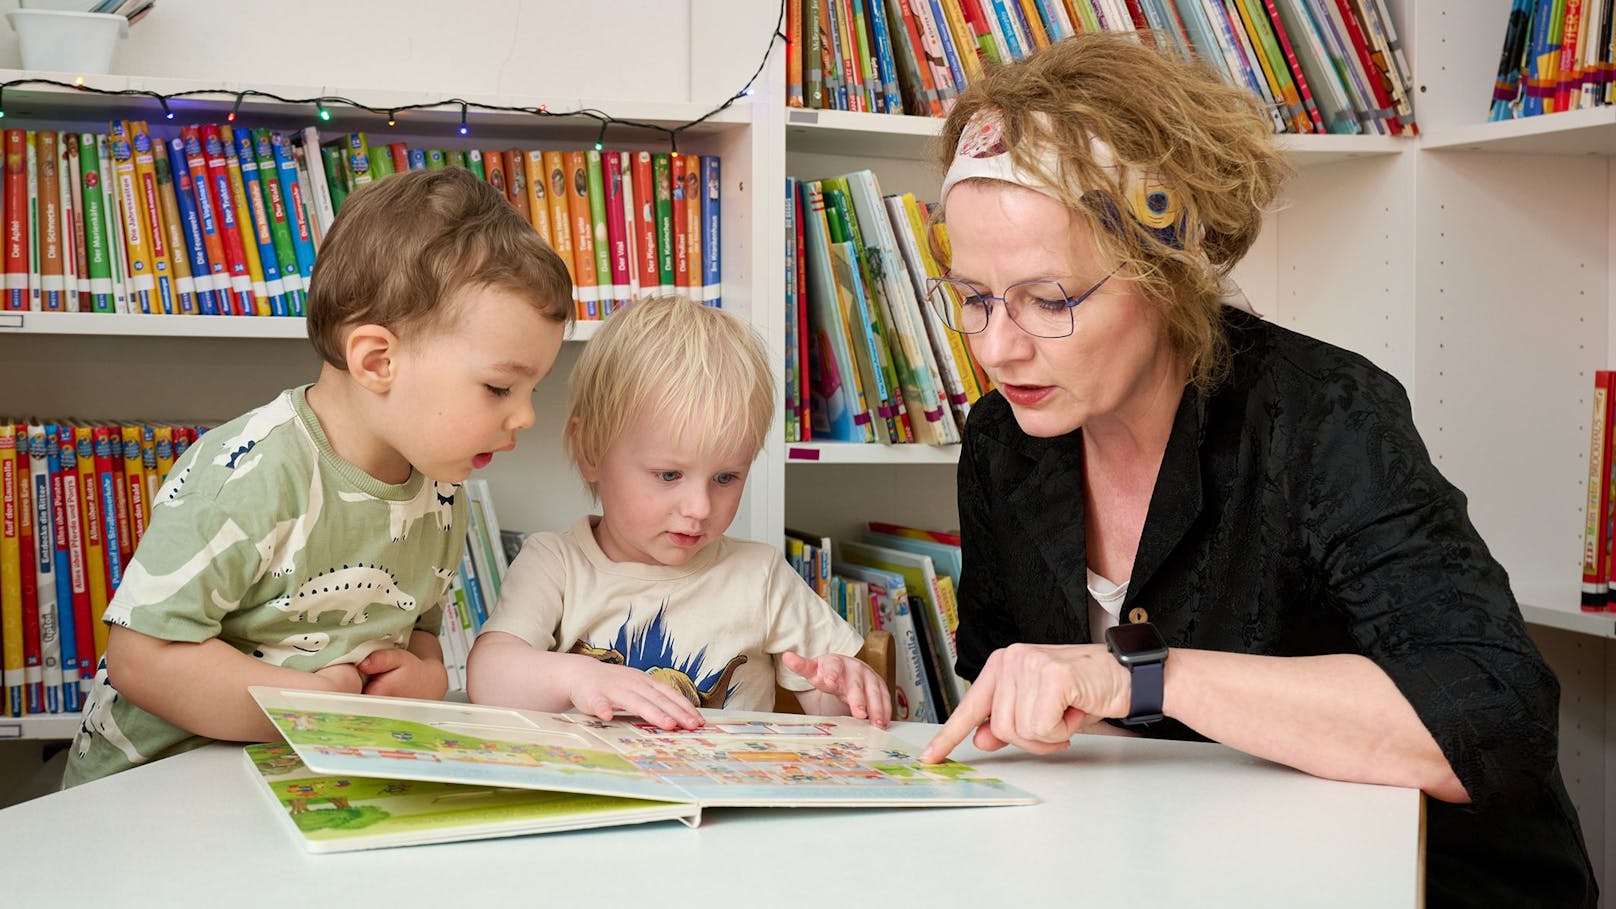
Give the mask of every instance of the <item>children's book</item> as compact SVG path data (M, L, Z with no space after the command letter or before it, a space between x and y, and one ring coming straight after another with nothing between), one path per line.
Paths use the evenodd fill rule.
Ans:
M249 750L248 757L312 852L437 842L672 819L696 826L705 807L949 807L1034 804L1037 798L956 761L927 766L918 759L919 748L862 720L744 713L713 715L701 729L668 732L632 717L598 718L467 704L255 687L249 689L300 761L274 745ZM488 811L452 810L457 802ZM507 790L528 790L526 799ZM307 816L329 809L330 817Z

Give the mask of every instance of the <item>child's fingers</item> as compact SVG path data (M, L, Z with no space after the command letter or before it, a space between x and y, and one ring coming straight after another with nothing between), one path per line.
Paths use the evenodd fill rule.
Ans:
M867 711L870 722L879 728L886 728L890 723L892 709L890 695L883 679L872 671L866 678Z
M782 652L781 657L782 661L789 670L807 679L812 680L813 675L817 670L817 660L806 658L794 652Z

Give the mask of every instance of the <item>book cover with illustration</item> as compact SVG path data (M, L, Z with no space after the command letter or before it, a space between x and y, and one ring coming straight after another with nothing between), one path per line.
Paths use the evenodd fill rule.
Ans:
M921 764L918 747L861 720L745 713L714 714L701 729L666 732L630 716L603 721L593 717L456 703L255 687L249 690L305 766L319 776L353 780L360 778L617 797L670 804L678 809L664 816L699 821L699 809L717 807L897 807L1035 804L1035 797L962 763ZM469 838L425 823L417 838L376 841L377 846ZM573 827L533 827L532 831L600 825L575 811L559 822Z

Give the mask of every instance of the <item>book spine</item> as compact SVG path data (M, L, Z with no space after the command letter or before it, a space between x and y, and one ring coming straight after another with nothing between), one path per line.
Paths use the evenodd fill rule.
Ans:
M256 301L254 297L251 276L247 263L244 238L240 226L241 211L237 207L231 189L229 173L222 136L215 125L203 125L200 129L209 194L216 214L218 231L228 269L233 314L247 316L256 315Z
M541 150L529 150L521 153L521 163L524 171L527 200L526 207L530 223L551 248L558 251L551 227L550 207L547 189L548 181Z
M33 499L27 425L20 422L14 424L15 455L14 460L17 494L16 498L19 552L19 604L22 644L21 658L22 662L23 712L29 714L43 712L42 666L38 607L37 559L38 543L34 526L36 510Z
M601 161L604 196L604 216L609 257L609 276L611 281L614 305L624 305L633 299L630 284L629 229L624 217L624 175L619 152L607 152L602 156L597 154L595 159Z
M151 512L155 507L163 475L158 472L158 465L154 427L150 424L136 424L139 433L143 480L144 484L144 501L149 523Z
M618 166L621 172L621 213L624 230L624 250L628 280L628 301L640 299L642 289L641 262L638 254L639 236L637 225L636 190L633 174L634 154L626 151L613 153L618 159Z
M599 313L602 318L615 310L619 298L614 285L602 157L602 152L591 149L584 154L590 230L592 235L592 248L595 273L595 281L599 294Z
M577 287L576 258L571 234L569 194L567 190L567 174L564 155L558 151L543 151L542 156L542 169L547 181L546 194L549 210L550 236L552 247L561 258L573 283L573 294L575 305L581 300Z
M54 490L57 471L55 463L54 424L28 424L30 463L35 519L34 524L37 555L35 564L38 626L40 630L41 696L43 713L57 713L62 711L62 679L58 601L62 596L61 588L66 581L65 545L59 513L60 493ZM65 602L71 606L71 588L66 593Z
M657 289L660 282L658 238L656 224L656 197L651 153L642 151L634 154L631 167L635 206L634 229L636 241L636 254L639 261L638 269L642 293L649 293Z
M246 265L253 302L253 314L258 316L285 315L286 304L273 253L266 259L264 254L268 239L268 228L263 216L262 198L255 185L249 194L237 130L227 125L218 127L232 203L242 240L243 259ZM254 161L253 180L258 180L256 161L249 148L248 160ZM238 133L241 138L249 138L249 130L243 129ZM275 270L275 281L271 283L270 268Z
M116 459L120 450L119 430L111 426L98 426L93 435L93 458L96 480L96 492L99 497L103 531L103 557L108 578L109 602L111 596L121 584L123 565L121 553L127 545L125 538L126 529L120 529L118 518L118 499L116 488L119 478L116 468Z
M137 546L150 522L150 504L146 499L143 471L142 443L140 430L137 425L126 424L119 427L120 450L122 455L123 485L121 492L127 499L129 542L129 555Z
M204 315L216 315L220 313L220 277L210 263L201 219L198 189L187 161L184 139L174 138L168 142L170 153L167 157L171 171L174 195L192 279L195 286L198 311Z
M65 244L70 245L73 255L65 257L67 305L70 312L94 311L90 300L83 196L80 177L80 146L78 133L63 133L59 143L59 165L58 170L62 203L62 230Z
M58 137L54 131L40 131L37 135L37 223L41 281L41 308L45 311L66 311L61 224Z
M660 294L669 294L673 292L676 280L672 198L673 194L671 156L666 153L657 153L652 155L655 202L655 226L658 252L657 273Z
M566 177L565 182L571 220L575 270L573 276L580 309L577 314L579 318L593 320L601 318L600 304L601 292L596 277L593 225L590 210L588 171L585 155L582 151L565 152Z
M131 311L130 305L132 289L129 284L130 272L121 214L111 151L111 137L106 134L97 134L96 139L101 179L100 183L107 226L107 240L112 276L113 302L114 312L127 313Z
M17 311L28 309L28 256L25 232L27 227L26 132L20 129L8 129L4 131L5 149L5 175L3 188L4 216L6 229L4 270L5 280L5 310Z
M271 133L267 129L259 128L251 132L251 153L257 165L264 217L268 227L270 242L265 261L274 260L286 300L286 312L281 314L289 315L306 304L306 290L300 270L288 208L279 177L279 167L274 156ZM316 185L311 177L310 186Z
M0 669L3 673L4 689L4 714L18 717L25 713L21 575L23 564L19 530L18 505L18 479L16 475L16 440L14 424L0 422L0 509L0 587Z
M81 625L88 625L88 591L85 571L76 464L76 449L71 425L57 425L56 441L57 461L53 466L52 493L61 500L52 504L61 516L62 549L58 551L58 618L62 674L61 690L64 710L71 711L80 709L78 641Z
M303 189L298 178L295 161L285 136L280 133L271 133L271 150L276 164L283 203L290 230L301 283L300 288L289 295L291 315L301 317L305 314L306 296L315 262L316 254ZM283 268L283 281L287 273Z
M687 211L687 184L685 174L688 156L678 156L671 159L670 177L672 192L671 208L673 263L673 292L688 294L690 285L689 230L690 221Z
M180 194L173 178L172 162L165 142L158 140L152 146L158 200L161 204L162 222L167 238L167 246L171 253L172 278L178 310L181 314L197 314L200 309L196 279L192 269L192 250L186 232L186 220L179 207Z
M87 698L99 656L105 652L107 629L101 620L109 599L109 577L106 564L104 525L97 480L92 427L85 425L74 425L73 429L80 501L84 562L88 593L88 608L82 619L78 637L78 652L82 696Z
M700 197L699 210L702 239L702 302L715 307L721 306L721 241L720 226L721 176L720 159L716 156L700 156Z
M129 266L130 302L131 311L146 313L161 312L161 304L157 291L151 252L130 131L128 125L121 121L112 121L110 128L110 149L115 173L122 228Z

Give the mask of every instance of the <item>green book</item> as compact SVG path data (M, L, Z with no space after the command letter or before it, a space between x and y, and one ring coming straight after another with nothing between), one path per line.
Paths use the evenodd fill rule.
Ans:
M613 280L611 268L611 251L605 202L605 195L602 165L602 152L592 149L586 152L587 179L596 276L596 286L600 289L602 301L613 300ZM607 307L602 306L602 315L610 311Z
M447 156L444 150L440 149L428 149L425 154L426 165L426 169L431 170L440 170L447 166L448 162Z
M469 169L466 154L463 150L450 149L445 151L444 153L447 166L464 168Z
M473 149L465 152L465 166L480 180L486 181L487 177L481 150Z
M100 161L96 135L82 132L78 137L80 174L71 176L81 181L87 266L93 312L110 313L115 311L115 300L112 284L112 271L108 241L109 225L100 187L104 176L100 173Z
M671 293L675 287L671 185L671 159L669 153L657 153L652 156L655 203L655 224L658 247L658 281L661 293Z
M392 175L395 171L391 150L384 146L377 147L373 146L368 148L368 158L374 179L379 180Z
M340 148L332 145L320 146L320 152L326 176L326 180L334 213L338 211L350 190L344 154Z

